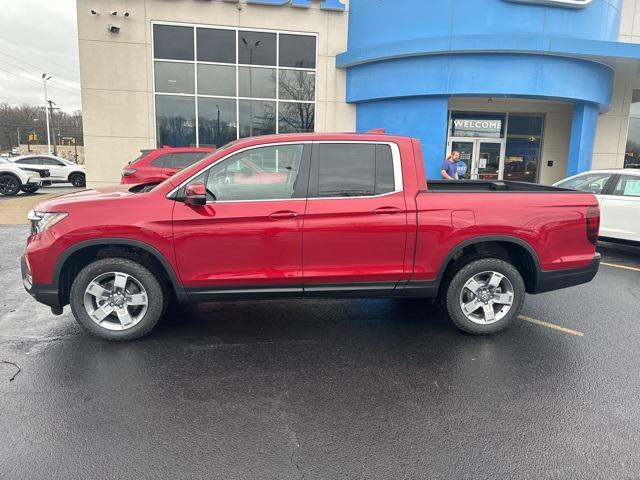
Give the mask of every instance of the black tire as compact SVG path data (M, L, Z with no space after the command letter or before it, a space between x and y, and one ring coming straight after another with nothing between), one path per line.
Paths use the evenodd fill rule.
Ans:
M22 185L20 189L22 191L26 193L32 194L38 191L40 187L41 186L35 185Z
M75 187L85 187L86 185L86 179L84 174L75 172L77 173L72 173L69 177L69 182Z
M70 306L76 320L81 325L94 334L106 340L113 341L129 341L137 339L147 334L155 327L162 315L168 301L165 297L165 292L156 276L148 269L139 263L127 258L105 258L94 261L87 266L77 275L72 284L70 292ZM122 272L134 278L146 290L148 306L146 311L138 323L124 330L111 330L97 324L90 316L85 307L85 291L94 278L109 272ZM115 321L116 317L106 317Z
M453 272L444 292L446 296L446 309L449 317L456 327L467 333L475 335L487 335L496 333L507 327L521 312L525 295L525 286L522 277L516 268L506 261L496 258L485 258L468 262L463 262ZM461 301L463 290L466 283L475 276L484 272L496 272L504 276L510 283L513 289L513 300L510 308L503 317L493 323L484 324L473 321L465 315L462 308ZM495 308L502 308L498 304Z
M16 176L10 173L0 174L0 194L7 196L14 196L18 194L22 185L20 179Z

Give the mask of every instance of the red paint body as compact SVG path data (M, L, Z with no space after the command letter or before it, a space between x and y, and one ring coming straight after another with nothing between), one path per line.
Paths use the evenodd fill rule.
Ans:
M210 148L180 147L166 147L151 150L145 153L137 159L124 168L121 180L121 184L129 184L152 183L161 182L174 175L180 171L180 168L165 167L153 166L154 162L164 156L176 153L210 153L214 150Z
M419 141L410 138L367 134L297 134L253 138L240 141L177 174L147 193L133 193L123 186L64 195L44 201L35 208L39 211L68 212L68 217L47 231L29 238L26 255L35 285L57 285L56 268L63 253L81 242L115 238L138 241L158 251L184 289L226 287L276 287L381 282L434 281L448 257L463 242L486 236L509 237L528 245L537 256L542 272L585 267L595 260L595 247L586 236L586 215L588 207L598 207L593 194L576 192L454 192L428 191ZM397 145L401 155L403 192L368 198L329 198L207 203L203 206L192 206L166 197L169 193L206 166L244 148L282 142L307 142L336 141L391 142Z

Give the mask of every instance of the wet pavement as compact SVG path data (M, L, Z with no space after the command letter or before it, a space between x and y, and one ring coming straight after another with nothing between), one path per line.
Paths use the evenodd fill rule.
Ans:
M504 333L484 339L458 333L428 302L409 300L277 301L213 304L172 309L168 317L153 333L140 341L123 344L106 343L91 336L75 323L67 307L59 318L31 299L21 288L18 256L28 229L22 226L0 226L1 258L6 270L0 277L0 360L15 363L21 370L10 364L0 363L0 479L167 478L276 479L525 478L638 478L640 433L640 271L604 266L591 284L526 299L524 316L549 323L551 327L520 320ZM606 263L640 269L640 249L602 247ZM566 332L551 328L555 325L572 329Z

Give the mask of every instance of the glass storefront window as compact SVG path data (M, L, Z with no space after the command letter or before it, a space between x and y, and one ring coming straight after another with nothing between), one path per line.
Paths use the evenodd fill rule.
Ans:
M157 139L159 146L166 145L194 146L196 144L195 125L195 104L194 97L186 96L180 96L158 95L156 98L156 117Z
M314 37L298 35L292 35L282 34L280 37L280 66L285 67L316 69L316 46Z
M194 94L194 65L189 63L167 62L156 61L155 64L155 88L156 92Z
M285 102L279 104L279 132L281 133L313 132L315 119L315 107L313 103Z
M227 63L236 64L236 32L233 30L226 30L207 28L197 28L197 38L198 52L197 50L198 61L205 62Z
M241 137L274 133L311 132L315 130L316 70L317 35L243 30L221 27L191 26L153 23L154 74L156 107L157 146L220 145Z
M253 65L276 66L277 51L276 48L277 41L275 33L271 33L250 31L238 31L238 49L239 63L244 64Z
M315 73L301 70L287 70L281 69L279 81L279 95L280 99L288 100L309 101L313 101L315 93Z
M200 146L211 146L220 147L237 138L237 122L236 101L233 99L217 98L198 98L198 118L199 140Z
M625 154L624 168L640 168L640 90L633 90L632 95L632 101L630 111L628 133Z
M245 137L271 134L276 133L276 102L252 100L240 100L239 109L239 133L240 137Z
M505 114L499 114L479 112L453 112L451 116L450 129L450 137L500 138L504 137Z
M153 30L154 48L154 58L159 59L166 59L192 61L194 57L193 29L190 27L167 25L155 25Z
M532 182L537 182L541 156L542 138L544 122L544 115L537 115L509 114L503 179L510 180Z
M268 68L244 67L239 67L239 94L241 97L254 98L261 98L276 99L276 70Z
M544 114L531 114L484 112L451 112L449 132L448 152L456 151L460 153L459 178L476 180L481 179L500 179L533 182L537 182L542 149L542 139L544 124Z
M199 95L227 96L232 97L236 96L236 66L220 65L198 64L198 91Z

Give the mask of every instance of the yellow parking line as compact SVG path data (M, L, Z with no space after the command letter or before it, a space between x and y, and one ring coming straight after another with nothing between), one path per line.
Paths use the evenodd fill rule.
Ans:
M615 268L623 269L633 271L640 272L640 268L623 265L613 264L611 263L601 262L601 266L602 265Z
M522 315L518 317L521 320L540 326L556 330L561 332L580 337L584 336L583 332L578 331L564 327L548 322L536 319Z

